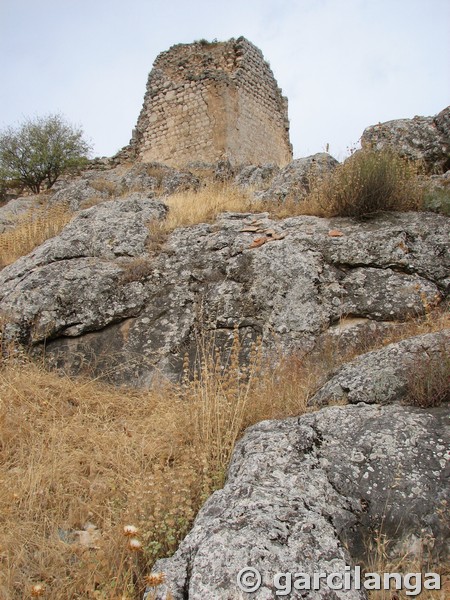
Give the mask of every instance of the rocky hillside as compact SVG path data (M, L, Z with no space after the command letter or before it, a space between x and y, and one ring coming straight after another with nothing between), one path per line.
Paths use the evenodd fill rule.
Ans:
M225 348L237 327L246 349L261 336L266 347L308 353L345 318L348 324L372 332L384 324L424 314L428 308L442 302L448 293L450 258L449 253L450 219L429 213L390 213L365 223L339 218L295 217L273 222L266 214L224 214L214 223L179 229L172 233L156 256L149 256L147 248L152 239L146 221L164 217L164 205L156 200L126 199L103 203L79 213L61 233L0 273L0 309L8 318L6 334L44 351L48 361L76 372L81 365L92 364L96 375L107 369L115 381L141 386L150 384L155 371L171 377L181 374L185 353L194 357L200 329L214 331L217 344Z
M65 372L108 378L111 383L146 389L165 378L176 382L201 357L205 336L209 336L226 366L237 331L243 369L256 346L273 365L282 356L313 359L328 348L337 353L343 348L356 357L329 375L309 401L310 412L294 419L265 421L250 428L237 445L225 487L210 497L174 557L158 562L154 569L165 573L166 583L147 590L147 598L231 600L244 597L236 585L237 572L248 565L262 573L261 587L251 596L261 600L275 597L275 572L333 572L371 561L367 539L381 532L389 538L391 555L426 556L434 565L448 562L448 464L446 458L450 365L450 329L414 336L365 353L368 340L383 339L390 332L408 331L404 324L418 318L433 320L434 309L447 310L450 287L450 221L442 207L448 200L449 107L434 117L393 122L365 130L362 147L399 147L406 157L423 160L433 211L382 212L362 218L300 214L313 186L341 167L331 156L321 154L294 161L283 170L273 165L232 167L228 163L188 165L182 172L159 164L123 164L119 158L96 162L75 180L63 181L47 196L13 200L0 209L0 231L6 237L30 207L45 204L45 210L64 204L71 218L60 232L0 270L0 311L3 355L26 351ZM206 178L246 193L245 210L229 210L191 226L168 228L174 194L205 189ZM365 591L336 592L324 585L320 591L295 593L294 597L365 599ZM293 214L278 215L270 209L297 206Z
M236 583L237 574L248 565L262 574L262 581L252 597L260 599L272 598L276 592L285 589L285 580L277 586L274 580L275 573L344 573L346 565L370 564L369 535L382 532L391 543L390 552L410 558L424 552L444 562L448 554L449 528L444 515L449 503L448 466L444 456L449 438L448 407L420 408L410 406L395 386L390 387L391 373L398 368L398 344L383 351L370 353L346 368L355 370L347 385L354 386L358 376L370 382L373 372L379 385L367 390L362 384L346 406L331 406L304 416L281 421L266 421L249 429L236 448L225 487L209 499L198 516L193 528L173 557L155 564L155 570L166 573L168 584L160 587L156 599L164 599L169 588L175 600L212 598L217 599L241 598ZM434 352L438 361L448 360L450 332L441 333L416 339L415 369ZM312 599L339 598L366 599L366 590L332 591L324 584L319 590L306 590L289 596ZM322 403L324 395L335 382L331 381L310 400L312 404ZM380 399L385 405L369 405L373 403ZM378 386L378 399L372 390Z

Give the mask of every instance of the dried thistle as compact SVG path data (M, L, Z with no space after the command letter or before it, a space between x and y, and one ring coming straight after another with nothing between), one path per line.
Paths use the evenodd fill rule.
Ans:
M32 586L31 591L31 596L34 597L39 597L44 595L45 593L45 586L42 584L36 584Z
M164 583L166 579L165 574L162 572L158 572L156 573L152 573L144 578L145 583L149 587L156 587Z
M123 528L123 534L127 537L135 537L137 534L138 536L139 531L137 527L133 525L125 525Z

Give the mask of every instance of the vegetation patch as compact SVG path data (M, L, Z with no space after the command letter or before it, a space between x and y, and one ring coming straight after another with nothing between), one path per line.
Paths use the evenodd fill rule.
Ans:
M55 205L53 206L47 206L37 207L18 219L16 226L12 229L0 234L0 269L14 262L19 258L29 253L35 248L51 237L58 235L74 215L64 205Z
M301 415L306 409L307 401L332 370L355 356L327 347L310 358L293 355L281 357L278 352L264 359L258 342L254 345L246 368L238 361L242 349L236 331L225 359L212 333L199 336L197 357L190 365L186 360L184 380L178 384L162 381L149 392L113 387L93 380L57 375L9 350L13 358L0 360L0 597L10 600L39 596L60 600L82 598L139 600L148 581L157 585L158 577L149 574L156 559L173 553L190 528L198 510L212 491L222 486L234 445L247 427L262 420ZM440 312L404 325L403 337L449 326L448 313ZM394 341L390 337L376 342L377 346Z
M417 165L408 162L392 151L358 150L312 190L309 202L317 205L317 214L327 216L336 216L362 218L369 216L381 211L408 211L421 209L423 205L423 190L418 173Z

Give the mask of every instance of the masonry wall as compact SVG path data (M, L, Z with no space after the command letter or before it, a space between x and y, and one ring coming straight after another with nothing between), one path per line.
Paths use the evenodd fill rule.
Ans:
M226 42L178 45L159 55L149 76L143 107L130 144L138 159L144 162L161 162L178 167L197 161L210 163L227 158L233 164L260 164L270 162L283 166L292 160L292 150L289 140L289 125L287 113L287 99L283 97L270 68L259 49L243 38Z

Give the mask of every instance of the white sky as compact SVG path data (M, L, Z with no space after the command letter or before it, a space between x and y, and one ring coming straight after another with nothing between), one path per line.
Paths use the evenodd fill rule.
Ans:
M365 127L391 119L436 114L450 103L450 0L213 0L0 0L0 128L16 124L25 117L60 112L72 123L81 125L94 146L94 154L110 156L128 143L142 105L148 73L158 53L177 43L188 43L200 38L224 40L244 35L262 50L289 102L289 112L294 158L323 151L328 143L331 153L341 161L347 156L349 148L357 143Z

